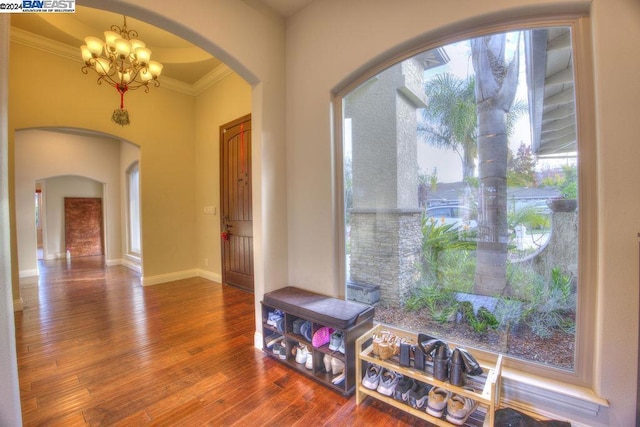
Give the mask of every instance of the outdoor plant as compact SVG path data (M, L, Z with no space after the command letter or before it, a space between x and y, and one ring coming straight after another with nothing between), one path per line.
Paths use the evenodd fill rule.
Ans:
M413 296L409 297L405 304L405 309L409 311L415 311L425 309L431 318L438 323L444 323L450 320L458 310L458 302L455 297L455 293L451 290L428 285L424 285L417 288Z
M458 230L455 224L446 224L434 218L430 218L423 215L422 220L422 254L423 272L430 271L434 273L436 282L440 280L441 276L439 265L441 254L446 250L473 250L477 245L475 241L470 239L466 239L467 234Z
M554 329L560 329L566 333L575 334L575 318L576 296L573 290L571 277L565 274L558 268L552 268L551 279L545 287L535 289L532 301L527 305L525 318L534 333L541 337L547 337L551 335Z

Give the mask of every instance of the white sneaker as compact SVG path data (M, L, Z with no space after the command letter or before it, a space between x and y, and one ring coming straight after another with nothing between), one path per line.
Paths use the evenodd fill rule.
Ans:
M305 363L305 367L310 370L314 369L313 368L313 352L308 352L307 357Z
M471 413L473 413L477 406L477 402L469 398L457 395L453 395L449 400L447 406L447 411L446 420L457 425L463 425Z
M367 388L372 390L376 390L379 384L380 377L382 372L382 367L371 363L367 369L364 377L362 380L362 385Z
M394 392L397 385L399 381L402 377L402 375L390 370L384 369L380 377L379 384L376 390L381 394L387 396L391 396Z
M295 361L300 364L305 364L308 357L309 352L306 346L301 344L297 347Z

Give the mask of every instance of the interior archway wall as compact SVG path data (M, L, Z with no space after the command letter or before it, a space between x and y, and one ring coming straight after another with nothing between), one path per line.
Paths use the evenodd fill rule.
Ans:
M196 267L196 175L193 166L196 155L194 140L196 101L194 97L177 93L161 87L146 94L129 94L126 100L133 124L125 128L114 126L109 119L112 111L117 105L117 95L79 73L79 65L38 51L39 59L47 62L46 75L29 66L34 51L12 43L10 54L9 140L8 145L10 202L14 200L13 166L15 130L39 127L65 127L89 129L138 143L141 148L141 178L142 238L145 261L145 277L161 278L176 272L192 273ZM78 4L125 14L161 27L190 41L216 56L252 85L251 108L253 122L254 246L256 303L266 290L280 287L286 282L287 259L284 139L284 23L258 11L243 2L194 2L189 5L148 1L126 1L114 3L103 0L87 0ZM12 284L14 299L19 300L15 210L11 209ZM268 201L262 198L262 194L270 194Z
M134 145L108 136L91 133L83 133L79 130L38 129L16 131L15 162L15 197L19 271L20 277L37 275L37 263L35 241L35 217L33 207L33 189L35 181L58 176L72 176L85 177L104 185L103 195L105 252L106 265L123 264L123 250L124 226L122 213L124 208L124 188L122 184L126 166L139 158L139 150ZM46 207L50 206L48 195L45 189ZM65 250L50 242L60 252ZM72 197L79 194L67 194ZM48 210L47 215L54 214Z

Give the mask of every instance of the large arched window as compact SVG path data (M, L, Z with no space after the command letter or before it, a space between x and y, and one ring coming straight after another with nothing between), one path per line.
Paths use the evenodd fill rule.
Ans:
M595 288L595 173L592 123L590 49L585 32L587 18L573 17L556 21L511 23L457 35L370 71L339 94L336 108L339 124L342 208L344 223L344 248L343 267L347 297L357 299L365 293L379 297L375 320L417 332L424 332L471 348L488 358L506 354L508 366L579 385L591 385L593 319L587 314L592 311Z

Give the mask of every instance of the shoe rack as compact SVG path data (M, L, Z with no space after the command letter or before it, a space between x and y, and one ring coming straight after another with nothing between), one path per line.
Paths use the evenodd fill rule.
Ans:
M296 288L288 287L266 294L262 304L263 351L271 357L290 368L346 396L353 395L356 387L356 363L355 342L358 337L373 327L373 307L320 295ZM344 344L341 352L330 342L317 347L313 347L313 335L325 326L341 333ZM300 319L310 322L311 332L306 336L293 325ZM277 327L269 323L269 314L276 310L283 312L283 320ZM301 357L296 357L301 345L308 349L310 361L301 364ZM344 313L350 313L345 318Z
M410 367L400 366L398 356L383 360L373 354L373 336L382 331L388 331L399 337L403 337L417 342L417 334L384 325L377 325L358 338L355 344L357 353L356 376L358 383L356 389L356 401L358 405L368 397L382 401L392 406L438 426L455 426L444 418L437 418L428 414L424 408L416 409L403 402L379 393L375 390L364 387L361 383L365 372L369 364L374 364L421 382L446 389L453 393L470 398L477 402L477 407L463 425L490 427L494 426L494 414L499 405L499 395L502 365L502 355L498 356L495 364L477 360L483 369L484 374L474 377L468 376L465 387L452 386L448 381L440 381L433 377L433 362L427 361L425 365L425 370L418 370L413 367L413 359Z

